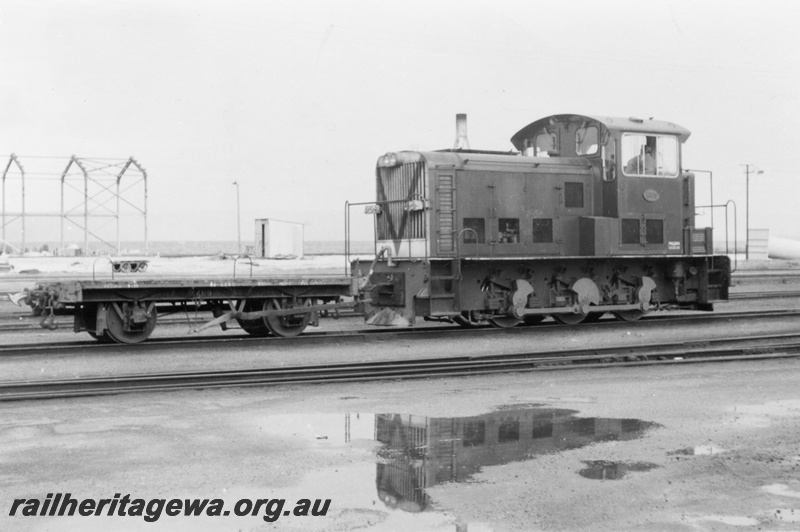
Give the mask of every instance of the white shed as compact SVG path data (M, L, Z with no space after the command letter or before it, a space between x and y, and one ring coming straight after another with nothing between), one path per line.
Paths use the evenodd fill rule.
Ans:
M304 254L304 225L301 223L270 219L255 219L255 255L260 258L302 258Z

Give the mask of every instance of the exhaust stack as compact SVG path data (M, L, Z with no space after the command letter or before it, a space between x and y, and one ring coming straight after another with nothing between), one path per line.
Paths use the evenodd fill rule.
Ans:
M467 136L467 115L462 113L456 114L456 129L457 137L454 145L454 149L469 150L469 142Z

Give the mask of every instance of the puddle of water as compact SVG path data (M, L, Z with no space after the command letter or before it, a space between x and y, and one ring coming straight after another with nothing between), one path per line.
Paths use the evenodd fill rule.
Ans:
M645 462L623 462L601 461L584 461L587 467L579 471L580 475L590 479L603 480L617 480L625 477L630 472L642 472L651 470L660 467L656 464Z
M397 505L411 511L422 511L431 504L425 489L444 482L466 482L484 467L528 460L540 455L578 448L600 442L628 440L638 438L657 424L635 419L579 418L573 410L545 408L529 408L516 410L505 409L481 416L456 418L433 418L394 414L377 414L376 419L376 439L384 445L377 452L383 461L377 465L377 486L382 501L388 505Z
M702 456L707 455L714 455L727 452L727 450L721 447L711 444L707 445L703 445L692 447L683 448L673 452L668 453L668 455Z
M440 483L469 481L484 467L524 461L543 455L603 442L636 439L659 424L636 419L580 418L575 410L536 407L518 408L507 408L480 416L441 418L403 414L314 414L269 416L256 419L258 430L319 452L334 448L369 449L368 441L373 444L375 459L372 464L359 463L329 471L319 471L307 476L296 489L307 498L338 493L337 507L381 509L389 513L420 514L435 510L435 504L426 490ZM637 465L627 465L628 470L636 470Z

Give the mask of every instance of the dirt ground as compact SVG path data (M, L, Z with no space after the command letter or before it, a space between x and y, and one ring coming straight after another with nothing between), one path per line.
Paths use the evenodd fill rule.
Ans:
M239 388L36 402L0 403L0 530L369 530L494 531L511 530L800 530L800 360L783 360L675 366L559 370L463 378L308 386ZM674 324L656 330L643 324L561 329L553 327L505 334L438 340L391 341L302 346L290 344L217 353L187 349L168 356L130 353L116 360L90 354L32 361L0 360L4 380L125 372L151 367L159 370L254 366L330 360L332 351L346 355L336 361L472 352L511 352L536 343L542 349L586 343L633 345L658 341L798 329L794 318L784 318L764 326L754 323ZM84 499L220 499L229 515L171 516L153 506L149 522L144 515L25 517L25 505L58 493ZM285 512L302 499L332 500L325 515L294 516L262 508L253 515L235 516L235 508L243 499L285 499ZM75 337L66 331L5 333L3 342L58 341ZM776 300L762 305L796 309L797 301ZM721 309L736 310L753 302L730 302ZM15 499L27 500L10 516Z
M337 385L233 389L3 404L0 425L0 528L7 530L576 530L798 530L800 520L800 360L771 361L594 370L577 369L483 377ZM139 517L8 517L12 500L69 491L74 498L112 498L116 493L137 498L222 498L229 509L241 498L332 499L326 516L283 516L269 524L261 515L216 517L161 516L155 523ZM428 437L448 420L487 420L486 444L495 421L526 415L570 416L566 424L555 423L544 439L503 455L503 443L495 442L480 461L464 453L466 432L428 441L411 456L398 457L384 451L398 447L378 441L380 420L401 419L405 427L427 427ZM402 472L416 471L415 486L405 502L387 496L386 470L401 464ZM614 463L622 478L589 479L578 474L590 462ZM640 420L647 429L628 438L613 420ZM591 431L604 437L584 439L573 428L594 417ZM469 469L462 475L440 473L452 464ZM442 444L455 440L451 454L442 453Z

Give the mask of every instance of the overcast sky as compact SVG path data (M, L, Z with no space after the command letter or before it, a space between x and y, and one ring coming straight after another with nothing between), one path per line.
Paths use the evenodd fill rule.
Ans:
M343 237L343 202L373 200L375 160L388 150L449 148L455 141L455 113L467 113L471 148L511 149L510 136L532 120L555 113L649 117L676 122L693 132L684 148L684 166L714 171L714 203L736 200L743 234L745 189L744 163L754 164L765 173L751 178L751 227L769 227L774 235L800 239L798 170L800 73L798 28L800 2L790 1L519 1L387 2L217 1L3 0L0 4L0 158L60 155L53 172L60 172L68 156L136 158L148 171L150 240L236 240L236 179L240 184L243 239L252 239L253 218L274 218L305 222L307 240L337 240ZM60 195L57 181L28 195L27 210L46 210ZM35 235L30 228L27 240L57 240L57 223ZM707 176L698 174L698 203L708 202ZM11 241L19 224L8 226Z

